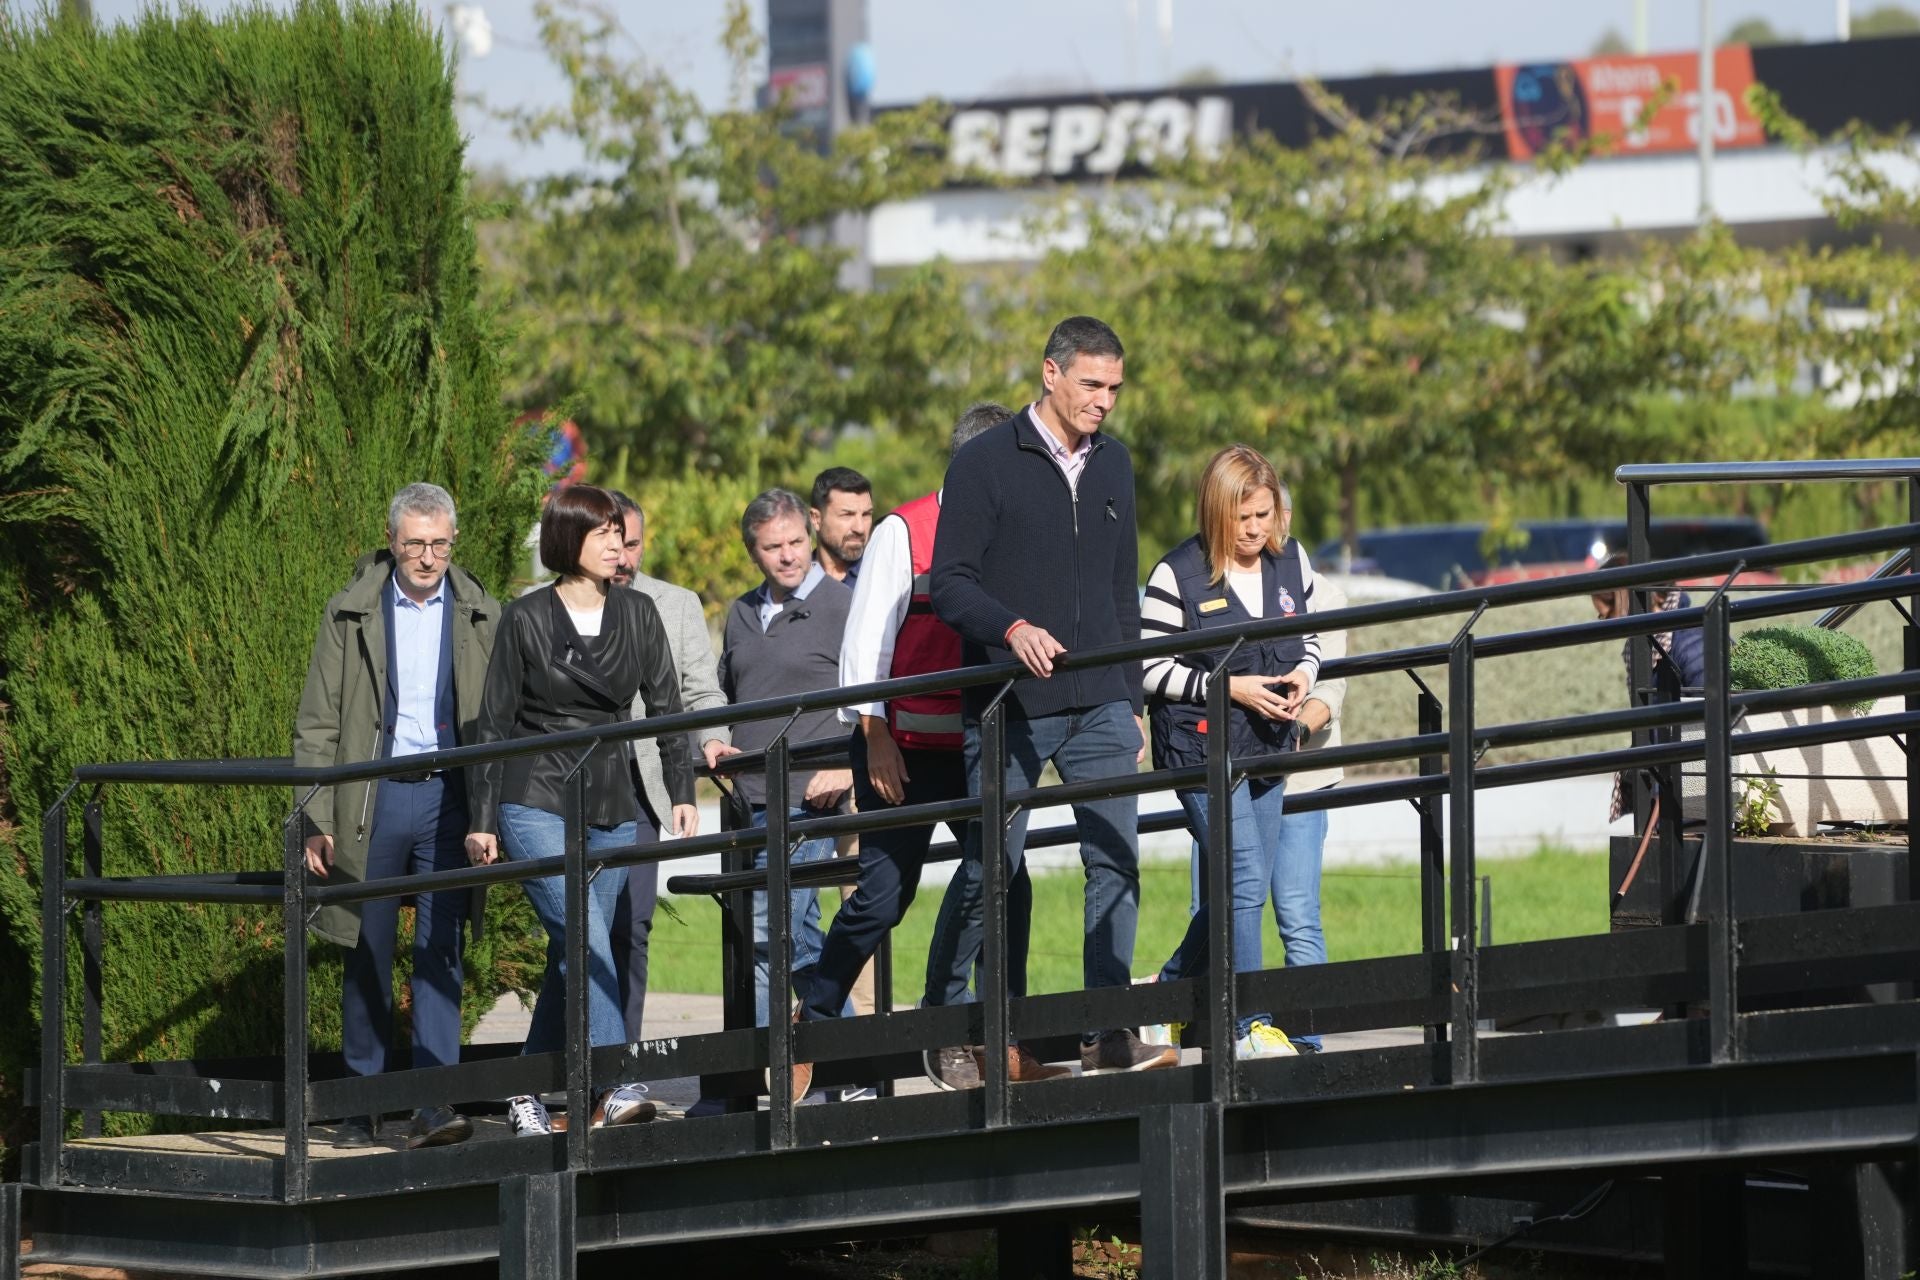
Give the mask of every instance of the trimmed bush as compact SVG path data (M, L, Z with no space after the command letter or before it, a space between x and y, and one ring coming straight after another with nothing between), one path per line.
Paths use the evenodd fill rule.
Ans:
M1729 659L1733 687L1736 691L1787 688L1814 683L1865 678L1877 674L1875 662L1865 643L1846 633L1812 626L1769 626L1747 633L1734 644ZM1842 704L1863 711L1872 705L1871 699Z
M461 503L459 560L497 589L509 581L540 485L528 441L500 405L497 339L476 303L476 259L448 59L423 14L410 5L303 0L290 12L160 13L102 32L0 8L0 443L0 680L4 823L0 823L0 989L0 1109L35 1049L38 992L40 817L82 761L284 755L320 609L360 553L381 543L388 497L416 478L444 483ZM278 1052L282 945L278 908L110 904L106 910L104 1049L108 1060ZM105 872L113 875L279 868L287 791L114 787L105 792ZM494 931L469 959L470 1007L481 1008L536 955L513 950L516 930ZM338 955L319 946L312 995L316 1046L338 1043ZM518 908L520 895L494 894L495 912ZM77 997L67 1035L77 1057Z

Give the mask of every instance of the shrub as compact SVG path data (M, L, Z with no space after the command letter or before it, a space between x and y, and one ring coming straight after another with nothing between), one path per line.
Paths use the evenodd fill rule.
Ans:
M1780 689L1814 683L1865 678L1877 674L1875 662L1865 643L1846 633L1812 626L1769 626L1747 633L1734 644L1729 659L1734 690ZM1872 705L1871 699L1844 704L1862 711Z
M189 8L101 31L0 7L0 429L0 805L0 959L11 994L0 1010L0 1107L37 1037L40 816L82 761L284 755L319 611L359 553L381 542L387 498L406 481L440 481L461 503L460 561L496 587L507 582L538 494L528 446L500 405L497 340L476 303L476 263L449 64L423 13L410 6L304 0L288 15L253 6L214 20ZM282 941L277 910L201 905L108 905L103 1048L109 1060L278 1052ZM287 791L114 787L105 792L105 873L115 875L278 868ZM338 957L319 947L312 989L316 1045L338 1042ZM480 1008L491 1000L513 931L494 931L468 962ZM520 895L493 894L499 913Z

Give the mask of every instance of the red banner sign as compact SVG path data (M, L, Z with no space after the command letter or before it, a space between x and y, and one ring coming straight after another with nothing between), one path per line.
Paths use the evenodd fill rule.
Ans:
M1608 137L1613 155L1692 150L1698 145L1699 95L1698 56L1692 53L1594 58L1560 63L1497 65L1495 75L1511 159L1527 159L1559 140L1578 141ZM1756 147L1765 141L1764 130L1745 104L1745 91L1754 81L1751 53L1746 45L1730 45L1715 49L1711 114L1716 148Z

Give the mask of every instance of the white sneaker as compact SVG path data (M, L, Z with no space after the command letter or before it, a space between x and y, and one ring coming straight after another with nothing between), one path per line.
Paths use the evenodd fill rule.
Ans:
M508 1120L512 1134L516 1136L548 1135L554 1132L552 1119L546 1107L538 1098L528 1095L519 1095L508 1100Z
M654 1119L656 1107L646 1096L649 1088L644 1084L621 1084L601 1095L591 1120L592 1127L615 1126L647 1122Z
M1298 1055L1298 1051L1286 1035L1277 1028L1264 1021L1255 1021L1249 1028L1248 1034L1236 1040L1234 1048L1236 1058L1240 1060L1254 1060Z
M1159 1046L1178 1046L1184 1030L1184 1024L1179 1022L1151 1024L1140 1027L1139 1038L1142 1043Z

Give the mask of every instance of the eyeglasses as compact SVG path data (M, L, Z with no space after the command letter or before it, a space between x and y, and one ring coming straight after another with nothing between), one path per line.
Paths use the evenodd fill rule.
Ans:
M454 539L439 539L428 541L413 539L398 543L401 556L409 560L419 559L430 549L438 558L447 558L454 545Z

